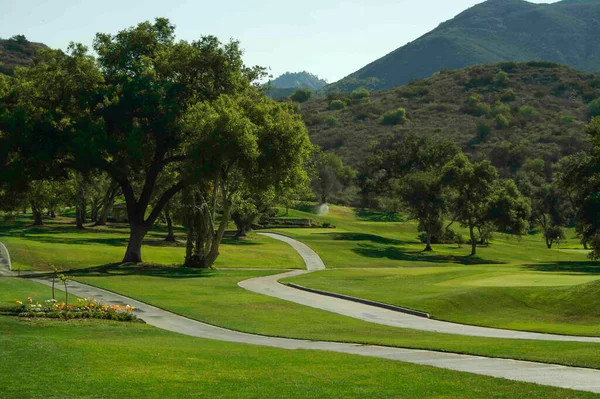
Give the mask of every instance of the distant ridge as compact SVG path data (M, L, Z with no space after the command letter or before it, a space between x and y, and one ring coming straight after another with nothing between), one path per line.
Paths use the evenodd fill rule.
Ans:
M343 79L326 87L327 92L337 91L346 92L362 86L372 90L387 89L409 83L413 79L426 78L439 71L457 69L473 65L509 61L523 61L540 60L561 63L583 71L600 72L600 0L565 0L551 4L536 4L521 0L488 0L465 11L414 41L369 64Z
M8 39L0 39L0 73L12 75L16 66L26 66L30 64L38 50L48 47L40 43L29 42L23 35L18 35Z

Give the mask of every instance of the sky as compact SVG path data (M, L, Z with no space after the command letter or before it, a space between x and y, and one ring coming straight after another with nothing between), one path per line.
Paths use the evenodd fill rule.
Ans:
M91 0L0 0L0 38L8 38L23 33L30 41L41 42L53 48L65 49L71 41L80 42L91 47L96 32L114 33L143 21L166 16L175 25L178 39L194 40L204 35L214 35L223 41L238 39L245 51L244 60L247 65L260 65L268 68L274 78L287 71L296 72L305 70L315 74L331 83L340 79L435 28L481 0L307 0L297 1L275 0ZM553 3L557 0L534 0L533 3Z

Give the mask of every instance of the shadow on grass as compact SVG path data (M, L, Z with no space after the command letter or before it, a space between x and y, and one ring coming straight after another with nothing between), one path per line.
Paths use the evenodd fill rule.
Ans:
M110 264L84 269L74 269L64 273L76 278L79 277L112 277L129 276L133 275L180 279L187 278L203 278L215 276L219 272L211 269L196 269L174 266L167 266L161 265L140 263L142 264L125 263L127 264ZM51 277L52 272L45 275Z
M573 262L566 261L562 262L538 264L532 264L524 265L523 267L530 271L553 272L569 272L578 274L582 273L591 274L600 274L600 263L596 262Z
M361 219L366 221L379 222L404 222L405 220L401 215L395 212L383 212L367 209L363 208L356 210L356 216Z
M492 264L502 264L504 263L485 259L477 256L465 256L441 255L434 252L414 251L407 251L400 248L388 246L386 247L379 247L367 244L358 244L359 248L353 248L352 251L362 256L373 258L385 258L393 260L412 261L435 263L451 263L467 265Z
M360 233L354 233L351 232L347 233L319 233L326 235L330 237L334 240L345 241L368 241L380 244L399 245L407 244L410 242L400 240L387 238L372 234Z

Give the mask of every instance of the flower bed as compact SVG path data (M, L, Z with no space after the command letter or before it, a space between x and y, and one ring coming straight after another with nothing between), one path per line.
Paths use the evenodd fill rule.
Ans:
M90 318L123 321L132 321L137 319L133 313L134 307L128 305L124 306L118 305L102 305L96 300L92 298L78 298L76 303L70 304L63 302L59 302L54 299L47 300L42 303L35 301L31 298L27 298L25 302L17 300L16 303L21 306L18 316L33 318L53 318L76 319Z

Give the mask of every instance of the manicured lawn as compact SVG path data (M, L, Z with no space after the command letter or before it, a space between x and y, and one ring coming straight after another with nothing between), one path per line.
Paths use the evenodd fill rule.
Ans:
M179 335L136 323L121 323L90 320L65 322L41 320L27 321L0 316L0 397L25 399L108 398L345 398L353 397L386 398L592 398L597 395L504 380L384 360L332 353L296 350L290 351L205 340Z
M600 265L596 271L579 273L526 271L514 266L497 267L493 266L453 266L447 267L382 269L368 270L329 270L284 280L310 287L404 306L429 312L435 318L463 323L520 330L547 332L563 334L600 336Z
M45 221L46 225L41 227L30 227L31 220L23 218L17 223L0 226L0 241L6 245L11 255L14 269L27 270L51 270L51 264L63 269L87 268L121 261L126 249L129 231L128 226L121 224L111 224L106 227L89 227L82 231L76 229L73 224L73 220L69 218L61 218ZM221 254L215 266L223 266L245 268L304 268L301 257L286 244L257 235L251 234L246 240L226 239L221 247ZM157 227L148 234L142 251L145 262L170 265L183 263L185 252L185 236L180 230L177 236L180 241L178 245L164 243L165 230Z
M126 268L122 270L101 271L86 275L82 270L77 280L114 291L201 321L241 331L273 336L377 344L412 348L427 349L573 365L592 368L600 368L600 344L565 342L552 342L478 338L426 332L383 326L319 310L247 291L237 286L237 282L250 278L276 273L267 271L197 271L181 269L155 270Z
M383 268L409 266L458 265L488 264L497 266L508 265L535 265L544 264L550 267L568 267L571 262L587 263L587 251L583 250L573 230L567 230L568 240L561 245L559 251L556 247L550 250L545 247L541 234L524 236L520 238L496 232L489 247L479 247L477 256L469 257L470 245L465 245L461 248L454 244L433 244L434 252L428 253L422 252L424 246L417 238L417 225L415 221L388 222L385 214L373 212L368 213L345 207L331 206L330 214L323 216L317 216L309 212L294 211L290 214L296 217L311 218L331 223L336 229L279 229L273 230L290 236L310 245L323 259L328 268ZM468 233L456 224L451 227L460 232L466 238Z

